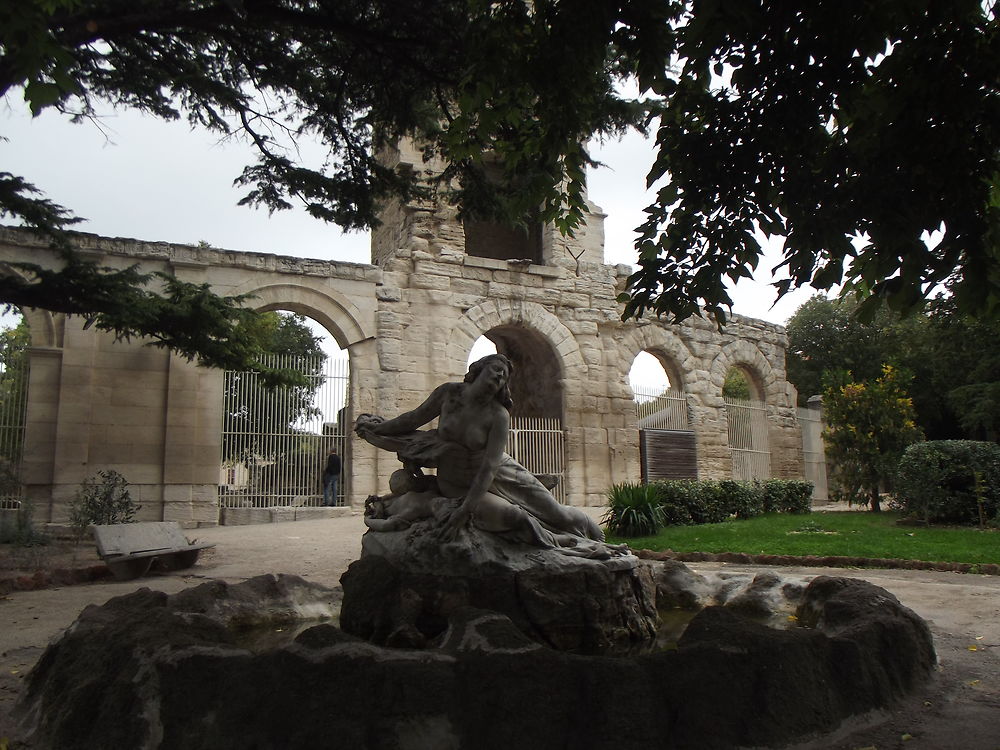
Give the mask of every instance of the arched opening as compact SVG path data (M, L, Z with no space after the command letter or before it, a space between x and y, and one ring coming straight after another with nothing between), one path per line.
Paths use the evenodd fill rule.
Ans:
M561 381L561 367L553 348L545 338L536 332L522 326L504 325L490 330L473 344L468 357L468 364L492 353L502 353L510 359L514 368L510 384L513 407L511 411L511 426L506 452L535 475L544 475L554 481L553 495L561 502L565 502L565 441L562 421L563 409L563 391Z
M723 394L724 398L742 399L748 401L764 402L764 392L756 372L747 366L737 364L728 369L723 386Z
M686 394L682 390L682 380L678 369L673 361L661 352L646 350L637 355L629 372L629 382L633 392L639 431L640 463L643 482L665 479L697 478L696 440L690 424Z
M728 440L732 461L732 475L734 479L743 480L764 479L770 477L770 459L767 411L760 375L753 368L744 364L735 364L727 370L722 391L726 412L728 432Z
M632 389L637 411L640 429L645 428L684 430L688 428L688 417L686 399L677 368L669 358L659 353L646 350L639 353L635 358L629 373L629 383Z
M267 388L258 372L227 371L224 376L223 451L219 482L219 495L223 523L248 522L246 510L279 508L298 509L345 504L346 490L341 469L344 462L349 419L349 357L332 334L312 318L275 308L265 311L262 318L269 350L261 359L262 366L296 373L300 381L297 385Z
M553 347L542 335L526 327L515 325L503 325L488 331L483 337L492 344L496 352L503 354L511 360L514 369L511 377L510 388L513 401L511 417L521 417L562 419L563 409L562 369ZM485 345L477 342L473 347L474 352L479 345L481 351L486 351Z

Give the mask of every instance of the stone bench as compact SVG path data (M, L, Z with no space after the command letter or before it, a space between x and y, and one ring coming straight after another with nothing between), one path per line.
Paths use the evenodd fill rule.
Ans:
M201 550L216 546L209 543L196 544L188 541L178 522L141 522L107 525L96 525L92 527L99 554L117 580L129 580L146 575L155 563L158 570L177 570L193 566Z

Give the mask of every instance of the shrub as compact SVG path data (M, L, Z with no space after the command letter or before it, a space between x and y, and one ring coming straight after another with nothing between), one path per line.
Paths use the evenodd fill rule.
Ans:
M612 534L627 537L650 536L657 533L665 524L665 516L656 487L652 485L624 483L615 485L608 491L609 507L601 521Z
M813 483L805 480L768 479L759 484L763 500L763 512L806 513L811 512L811 501L813 489Z
M134 522L135 513L141 508L132 499L128 490L128 482L122 475L113 470L103 470L85 480L70 504L70 523L78 536L83 536L90 524L98 525Z
M1000 518L1000 447L997 443L962 440L945 440L920 443L908 447L897 468L895 504L904 512L930 523L981 524L996 523Z
M732 480L666 480L655 482L662 504L678 509L676 514L682 518L687 517L684 522L698 524L722 522L734 514L742 518L748 518L759 514L761 503L751 483ZM686 510L686 514L681 514L680 509Z
M723 522L731 513L726 504L717 482L708 480L666 480L653 483L657 489L661 503L685 510L690 522L696 524Z
M668 502L660 506L664 516L664 526L683 526L695 524L692 517L686 506L679 505Z
M717 485L721 503L729 515L733 515L741 519L748 519L760 515L764 512L763 493L760 488L753 483L745 481L729 480L720 480Z
M807 481L770 479L765 481L709 480L664 480L645 485L627 483L613 486L609 493L609 508L601 522L613 533L620 536L642 536L656 534L661 527L722 522L733 516L742 519L748 519L766 512L808 513L811 509L812 483Z
M33 507L31 502L26 499L20 501L16 509L5 509L7 512L0 512L0 543L28 547L48 544L49 539L35 528L33 518Z

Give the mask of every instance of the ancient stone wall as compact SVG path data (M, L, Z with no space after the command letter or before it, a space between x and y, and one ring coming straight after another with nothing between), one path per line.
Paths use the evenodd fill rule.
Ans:
M611 483L639 480L638 428L628 374L636 355L648 350L663 362L675 388L685 391L697 442L699 477L719 478L732 476L722 385L729 367L742 366L759 383L767 409L773 477L802 477L801 440L795 413L795 394L785 375L786 338L782 327L736 315L721 333L708 319L691 319L675 326L652 319L622 323L617 299L631 268L603 264L603 214L592 204L586 226L570 239L547 227L543 229L544 264L478 257L465 253L462 225L453 209L438 204L387 205L387 222L407 230L375 234L372 255L385 272L378 296L376 345L380 362L379 403L391 415L413 408L441 381L462 377L471 345L483 334L492 339L500 351L531 364L548 347L557 365L556 388L538 375L550 369L538 366L520 376L551 399L559 397L566 436L567 498L574 504L601 505ZM395 154L402 165L417 157L404 149Z
M520 381L515 391L520 404L561 418L565 433L567 502L600 506L611 483L640 480L637 419L627 375L637 353L649 350L665 365L674 387L686 392L701 478L732 476L722 384L729 367L738 366L750 373L766 401L773 477L802 477L803 467L794 391L786 380L784 360L786 341L782 327L736 315L721 333L711 321L696 318L675 326L652 319L622 323L617 298L631 269L603 264L603 213L592 205L587 225L571 239L541 226L541 263L467 255L463 227L453 209L440 205L393 203L384 207L382 227L373 233L373 266L82 235L75 240L83 252L103 265L118 267L139 263L144 271L165 271L188 281L210 284L221 295L251 294L254 308L290 310L318 320L350 355L349 421L363 411L393 416L416 406L441 382L462 378L472 344L483 334L514 359ZM84 325L84 320L27 310L33 346L23 481L43 521L65 521L67 504L82 480L101 468L115 468L127 476L143 506L142 520L177 520L190 526L218 522L217 489L221 449L222 375L140 342L121 342ZM352 504L359 507L367 495L386 491L388 475L399 466L394 456L352 439L345 455L345 485ZM44 244L26 231L0 228L0 261L59 262ZM395 157L402 162L416 155L400 151Z
M142 506L138 520L176 520L189 527L219 523L218 492L222 437L222 371L202 367L141 341L120 341L87 325L82 318L29 309L25 313L31 330L30 371L22 479L39 521L66 522L69 503L82 481L102 469L116 469L128 479L133 498ZM352 383L372 383L377 367L373 344L376 283L382 273L369 265L321 261L77 234L74 239L85 255L103 266L120 268L139 263L144 271L164 271L187 281L209 284L223 295L251 294L250 304L261 310L283 309L308 315L326 327L342 347L351 351ZM44 242L25 231L0 228L0 262L60 263ZM376 404L360 384L351 395L351 401L373 411Z

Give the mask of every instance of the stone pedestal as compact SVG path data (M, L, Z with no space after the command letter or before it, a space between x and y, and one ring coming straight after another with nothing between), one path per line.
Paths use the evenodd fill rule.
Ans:
M460 607L470 606L504 614L530 639L560 651L599 652L653 640L659 622L655 605L656 586L650 568L628 553L601 560L573 557L560 550L541 550L470 529L458 543L441 544L425 524L417 524L408 531L365 534L362 556L340 579L345 593L340 626L347 632L381 645L418 647L431 643L445 631L450 615Z

